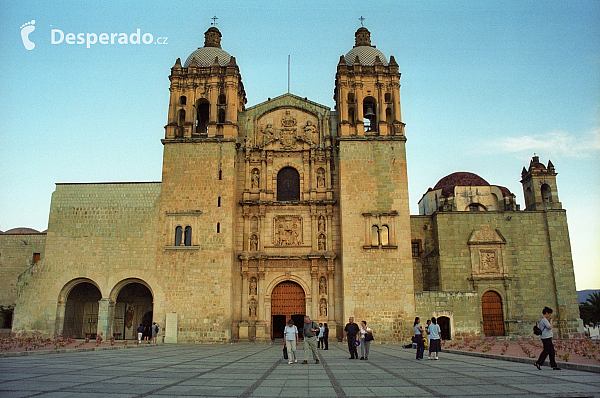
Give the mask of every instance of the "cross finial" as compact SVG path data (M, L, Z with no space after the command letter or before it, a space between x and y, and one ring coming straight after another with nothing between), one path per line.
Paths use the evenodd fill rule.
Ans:
M364 26L363 22L365 19L362 15L359 19L359 20L361 23L361 27Z
M217 24L217 22L215 22L219 19L215 16L214 15L211 19L214 21L211 24L211 26L216 26Z

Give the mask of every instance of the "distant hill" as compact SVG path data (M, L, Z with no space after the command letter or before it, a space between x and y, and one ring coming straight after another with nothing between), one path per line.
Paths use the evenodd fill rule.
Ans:
M587 299L591 294L592 293L596 293L600 292L600 289L589 289L587 290L577 291L578 303L581 303L586 301Z

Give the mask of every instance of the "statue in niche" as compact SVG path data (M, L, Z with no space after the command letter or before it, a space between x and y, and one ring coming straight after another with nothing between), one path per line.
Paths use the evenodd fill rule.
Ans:
M257 235L253 234L250 239L250 251L258 251L258 239Z
M317 188L324 188L325 186L325 173L323 169L321 168L320 167L317 171Z
M255 317L256 315L257 304L256 300L252 299L251 299L249 303L249 316L251 317Z
M318 231L321 232L325 232L325 218L322 216L320 216L318 222Z
M126 312L126 326L127 328L131 328L134 315L134 311L132 306L130 305L129 305Z
M319 307L320 309L320 317L322 318L326 318L327 316L327 302L325 299L321 299Z
M320 234L318 238L318 250L321 251L325 251L326 249L326 241L325 236L324 234Z
M256 295L257 293L257 283L256 278L252 277L250 280L250 285L249 289L250 295Z
M327 294L327 288L326 279L325 277L321 277L319 281L319 294L323 294L321 295Z
M256 169L253 169L251 177L251 188L256 189L254 188L259 188L260 177L259 174L259 170L255 168Z

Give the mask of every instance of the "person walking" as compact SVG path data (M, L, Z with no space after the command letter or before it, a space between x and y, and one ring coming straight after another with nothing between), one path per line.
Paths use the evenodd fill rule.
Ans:
M431 322L428 327L428 334L429 344L428 342L429 351L428 360L433 360L431 359L437 360L439 359L438 354L441 349L441 345L440 334L441 330L439 326L435 317L431 317ZM435 353L435 357L432 357L432 353Z
M358 340L359 326L354 322L354 318L350 316L349 320L344 329L344 340L348 345L349 352L351 356L349 359L358 359L358 355L356 346L355 342Z
M360 360L368 360L368 358L370 347L371 339L368 339L367 335L372 335L372 329L367 326L367 321L361 321L361 326L359 331L360 333L360 342L361 356Z
M141 344L144 331L144 328L141 323L137 329L138 340L138 344Z
M328 324L326 323L324 323L324 329L323 338L324 346L325 346L324 350L328 350L328 341L329 331Z
M317 350L317 336L319 332L319 326L315 322L311 321L311 317L307 315L304 319L303 331L304 341L304 359L302 364L308 364L309 351L312 351L313 358L316 364L319 364L319 360Z
M323 323L319 323L319 327L318 342L318 347L319 349L323 349L324 348L323 341L324 330Z
M416 360L422 360L423 358L424 348L425 350L424 343L422 333L423 333L423 329L420 324L420 319L419 317L415 317L414 325L413 326L415 335L415 339L417 344Z
M297 352L296 348L299 343L298 336L298 330L294 323L293 319L289 319L288 323L284 329L284 346L286 347L288 355L288 364L297 363Z
M550 365L553 370L562 370L557 365L555 359L555 351L552 340L553 334L553 321L551 317L553 310L548 307L544 307L542 311L542 318L540 318L538 325L542 333L540 337L543 345L543 350L535 364L538 370L541 370L541 365L542 367L548 355L549 357Z

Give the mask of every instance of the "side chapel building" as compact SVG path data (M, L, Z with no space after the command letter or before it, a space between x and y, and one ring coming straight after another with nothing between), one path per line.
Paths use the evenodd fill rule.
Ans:
M15 332L59 333L81 337L99 334L135 339L137 325L158 321L168 342L221 342L280 338L287 318L301 324L304 313L329 324L332 337L340 338L348 316L367 320L376 332L378 341L405 342L411 338L413 317L439 317L445 339L477 335L528 335L545 304L555 309L559 336L567 336L577 328L578 309L566 215L559 200L554 165L542 165L536 155L521 175L526 207L521 211L509 189L490 184L476 174L460 172L443 177L419 202L420 215L409 216L405 125L402 121L398 63L371 45L370 32L363 26L356 31L354 48L340 57L335 76L335 110L289 93L248 108L241 74L235 58L221 48L221 32L214 26L205 32L205 45L171 67L168 123L165 127L162 182L129 183L60 183L53 194L47 232L17 229L0 234L0 302L4 326Z

